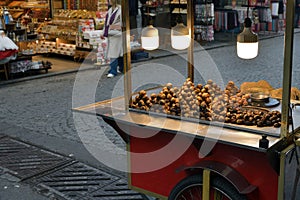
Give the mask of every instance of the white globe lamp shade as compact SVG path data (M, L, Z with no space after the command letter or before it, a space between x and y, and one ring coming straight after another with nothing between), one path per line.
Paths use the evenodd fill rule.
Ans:
M251 29L251 22L250 18L246 18L245 21L245 26L243 32L240 33L237 37L237 56L243 59L251 59L255 58L258 54L258 38L257 34L253 33Z
M252 59L256 57L257 57L258 53L258 42L246 43L241 42L237 42L237 53L238 57L242 58L243 59Z
M182 23L178 23L176 26L171 29L171 44L172 48L179 50L183 50L189 47L191 40L191 39L189 36L189 31L187 27Z
M141 37L141 42L142 48L146 49L147 50L154 50L158 48L159 46L159 40L158 29L155 28L151 25L150 25L146 27L142 30Z

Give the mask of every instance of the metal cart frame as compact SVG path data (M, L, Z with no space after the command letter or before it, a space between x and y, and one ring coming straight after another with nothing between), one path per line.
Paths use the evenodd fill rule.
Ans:
M163 126L158 122L163 119L159 116L151 116L144 113L131 112L129 108L132 92L131 83L130 30L128 12L122 12L123 27L124 62L124 97L109 100L77 108L75 110L81 112L95 114L92 110L114 128L127 143L129 168L132 172L141 171L148 165L154 164L172 156L172 151L166 151L164 155L147 156L143 158L138 157L135 153L141 153L154 152L158 149L170 143L175 136L179 138L178 149L183 143L191 144L174 162L162 168L143 173L128 173L129 184L132 189L164 199L173 200L178 192L183 191L184 186L190 184L201 184L200 199L206 200L211 199L212 194L211 190L219 191L226 196L229 190L235 190L240 197L236 198L227 197L227 199L237 199L241 197L248 199L279 200L286 199L286 193L292 193L292 198L296 198L296 192L300 171L297 155L297 146L300 146L299 131L291 132L289 122L290 100L293 48L293 24L295 0L287 0L287 13L285 39L283 75L283 91L281 107L277 107L282 113L281 121L282 125L280 131L277 136L269 135L268 137L270 144L268 149L259 148L258 142L261 138L261 134L255 134L255 130L249 132L237 129L223 128L213 125L212 132L225 131L220 138L205 135L209 125L187 120L182 121L171 118L165 118ZM193 43L188 47L188 77L194 80L193 53ZM188 26L190 35L193 41L193 0L189 0L187 5L188 13ZM205 157L198 156L201 145L208 141L216 143L211 152ZM128 11L128 0L122 0L122 11ZM137 138L131 135L131 133L139 133L150 137ZM292 190L288 185L288 178L295 178ZM228 189L223 189L217 183L221 181ZM261 128L268 133L269 129ZM112 103L117 106L112 108ZM125 132L120 126L125 127ZM296 120L300 117L296 115ZM295 173L287 173L292 171Z

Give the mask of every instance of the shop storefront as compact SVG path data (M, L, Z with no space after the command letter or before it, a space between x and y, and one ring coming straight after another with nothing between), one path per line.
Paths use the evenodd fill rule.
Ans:
M95 64L102 65L109 62L105 54L106 49L105 40L100 39L109 3L105 0L92 0L88 1L80 0L71 1L63 0L54 0L14 1L8 0L1 2L1 14L0 28L5 30L8 37L9 37L19 46L19 55L26 56L26 60L30 61L32 56L39 55L57 55L72 59L76 62L80 62L84 60L88 60ZM285 2L281 1L255 1L235 0L229 1L205 0L195 0L193 5L194 39L200 42L203 41L210 42L214 41L214 36L215 32L228 32L239 33L243 27L244 18L248 15L252 20L252 29L258 33L280 32L284 30L285 22ZM165 28L169 29L175 26L180 17L186 26L187 20L187 2L184 0L168 0L162 1L150 0L148 1L139 1L140 9L135 1L129 1L130 6L130 18L131 24L135 24L132 28L136 28L142 26L147 26L150 22L155 27ZM135 31L134 44L138 52L143 50L139 48L140 34ZM138 14L142 18L140 26L136 24L135 18ZM12 73L19 72L16 67ZM166 20L158 20L162 18Z
M0 25L0 29L4 30L7 36L18 45L18 56L16 60L10 62L8 68L8 73L11 75L21 72L42 69L50 69L51 64L45 64L41 60L37 66L32 61L34 56L39 55L45 55L54 57L58 56L63 57L77 61L81 61L87 58L94 63L107 64L107 60L104 55L105 49L105 45L101 45L102 41L100 35L104 22L107 9L107 2L102 0L86 1L76 1L39 0L35 1L7 1L1 2L0 12L1 18Z

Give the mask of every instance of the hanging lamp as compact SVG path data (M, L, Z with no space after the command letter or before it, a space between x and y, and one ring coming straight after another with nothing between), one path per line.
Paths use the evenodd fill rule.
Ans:
M251 29L251 24L252 24L251 20L248 16L249 10L249 2L248 5L247 12L247 16L245 19L244 24L244 28L242 32L237 36L237 56L243 59L251 59L255 58L258 54L258 37Z
M159 46L159 38L158 29L157 29L150 24L142 30L141 35L141 42L142 48L146 49L147 50L154 50L158 48Z
M148 19L150 19L149 22L148 26L142 29L141 36L141 42L142 48L146 49L147 50L154 50L158 48L159 46L159 36L158 29L156 29L153 25L153 21L150 17L149 6L148 9Z
M171 33L171 42L172 48L179 50L183 50L188 48L190 44L189 30L188 29L183 23L179 23L174 27L172 28Z
M177 23L176 26L171 29L171 44L172 48L179 50L183 50L189 47L190 43L189 29L183 24L183 22L180 9L180 0L179 3L179 15L177 19Z

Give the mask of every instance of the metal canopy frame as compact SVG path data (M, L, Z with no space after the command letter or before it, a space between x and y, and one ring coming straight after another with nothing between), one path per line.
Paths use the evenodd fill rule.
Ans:
M281 121L282 124L281 129L281 138L289 137L289 118L290 100L291 82L292 70L293 48L293 39L294 29L293 24L294 16L295 0L287 0L286 15L285 41L284 46L284 60L283 69L282 106L281 110L282 114ZM121 4L122 8L122 22L124 58L124 86L125 108L128 112L132 99L131 94L132 93L131 70L131 58L130 37L129 4L129 0L122 0ZM193 5L193 0L187 0L187 26L189 30L189 34L191 38L191 42L188 51L188 62L187 64L188 72L187 76L194 82L194 59L193 55L194 45L194 36L193 32L194 28Z

